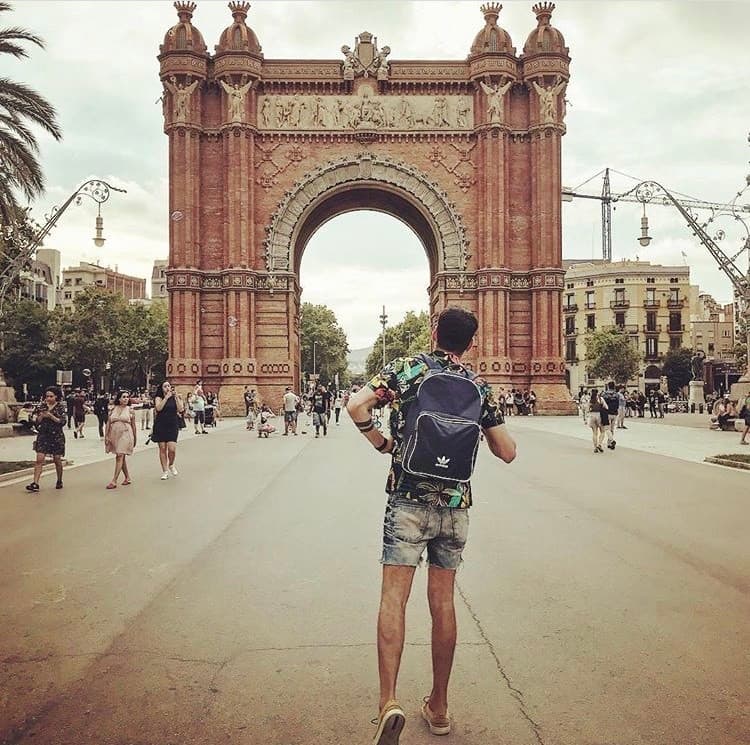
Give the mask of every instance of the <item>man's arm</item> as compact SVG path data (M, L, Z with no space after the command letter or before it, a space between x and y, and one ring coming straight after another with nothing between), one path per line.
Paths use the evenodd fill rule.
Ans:
M499 458L507 463L511 463L516 457L516 444L504 424L500 424L489 428L482 428L490 450L495 457Z
M371 388L365 386L356 393L350 396L346 409L349 415L359 430L373 446L381 453L391 453L393 446L393 439L385 436L374 427L371 414L372 409L378 401L378 397Z

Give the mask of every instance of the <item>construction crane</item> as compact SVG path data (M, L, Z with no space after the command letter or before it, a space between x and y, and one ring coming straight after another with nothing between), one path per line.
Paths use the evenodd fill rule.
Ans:
M644 203L641 199L635 196L634 190L615 195L611 194L610 177L610 168L605 168L585 181L574 189L562 187L562 201L571 201L576 198L601 201L602 256L605 261L612 261L612 204L620 202ZM679 199L675 197L669 198L664 194L660 197L653 197L649 203L664 206L675 206L680 205L687 210L707 210L714 213L721 212L737 212L750 213L750 205L738 205L734 203L720 203L688 197L680 194ZM601 194L591 194L578 191L581 187L601 175L603 179ZM612 169L614 173L642 182L641 180Z

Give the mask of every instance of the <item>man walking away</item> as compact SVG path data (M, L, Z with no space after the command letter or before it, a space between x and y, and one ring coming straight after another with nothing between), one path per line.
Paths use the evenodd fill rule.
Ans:
M607 438L607 446L609 450L614 450L616 446L615 434L614 430L619 417L619 413L620 399L614 382L609 382L606 389L602 394L602 397L606 403L607 413L606 422L604 421L605 417L602 417L602 423L605 427Z
M327 435L328 414L327 405L327 400L323 386L319 385L312 396L311 401L313 420L313 424L315 428L315 436L317 439L320 435L320 428L322 427L324 436Z
M648 399L650 415L651 418L656 418L657 414L656 413L656 395L654 391L650 391Z
M66 410L67 426L68 429L71 429L74 416L74 410L75 394L73 390L71 389L65 399Z
M97 417L98 423L99 438L104 438L104 430L107 423L109 412L109 397L105 392L100 392L95 401L93 408L94 413Z
M297 408L300 401L299 397L293 392L290 386L286 386L286 391L283 397L284 419L285 429L283 435L287 436L290 429L296 437L297 434L296 428L297 424Z
M665 395L662 390L658 390L656 394L656 402L657 406L658 418L664 418L665 411L666 399Z
M435 352L393 361L350 399L346 408L356 426L379 453L391 455L391 466L385 487L388 495L383 531L382 584L377 636L380 688L379 707L374 745L397 745L406 717L396 698L396 687L405 635L405 611L416 567L426 547L429 563L427 592L432 620L433 686L422 707L422 716L433 735L448 735L452 724L448 710L448 687L456 641L456 621L454 605L454 580L468 533L468 509L472 503L470 476L481 430L493 455L509 464L516 456L516 445L505 428L491 389L485 381L475 377L461 363L461 355L470 348L478 326L474 314L455 306L442 311L433 334ZM390 427L385 436L372 425L372 409L391 406ZM455 477L462 480L448 480L446 472Z

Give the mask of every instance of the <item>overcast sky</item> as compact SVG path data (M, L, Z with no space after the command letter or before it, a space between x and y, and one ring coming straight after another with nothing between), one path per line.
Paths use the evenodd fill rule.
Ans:
M640 179L653 179L678 192L713 201L729 201L742 186L749 171L750 98L748 82L750 2L629 0L558 1L552 23L563 32L572 57L566 137L563 142L563 183L574 188L607 166ZM0 74L33 85L56 106L65 138L60 144L41 136L48 192L33 210L39 219L89 177L100 177L128 190L128 195L114 194L103 210L107 244L99 250L93 244L94 202L68 210L46 245L62 250L64 266L95 259L133 274L149 277L153 259L167 257L167 137L163 134L157 56L165 31L178 20L168 0L15 0L13 12L0 15L1 26L22 25L45 38L47 50L31 49L32 59L15 61L5 54ZM401 222L375 213L349 213L326 223L311 240L302 262L303 299L332 306L347 332L352 349L371 344L378 332L382 304L395 323L409 310L427 308L428 265L421 244ZM341 58L339 48L366 29L392 48L391 59L464 59L483 22L479 1L409 2L405 0L254 1L248 18L268 58ZM654 207L649 212L653 242L646 250L638 246L640 206L621 204L613 215L613 256L682 265L686 253L693 281L722 301L732 300L730 285L672 208ZM564 205L563 244L564 257L600 257L600 203L579 200ZM211 51L231 19L225 0L200 0L193 19ZM531 0L506 0L498 22L509 32L519 53L535 23ZM636 182L613 173L612 191L623 192ZM740 246L740 234L726 222L728 252ZM599 194L602 180L594 179L584 188ZM357 247L342 255L341 245Z

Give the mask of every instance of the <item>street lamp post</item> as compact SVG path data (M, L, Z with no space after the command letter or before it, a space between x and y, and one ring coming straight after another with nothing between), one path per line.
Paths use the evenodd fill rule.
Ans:
M120 189L98 179L93 179L86 182L73 192L60 208L54 207L50 216L47 221L25 246L20 249L17 255L12 257L0 273L0 312L6 296L17 276L33 257L36 250L42 243L45 238L55 226L62 215L74 201L78 206L85 195L98 203L98 211L95 224L95 234L93 241L97 247L102 247L105 241L103 234L103 219L101 215L101 205L109 199L110 191L126 193L125 189Z
M317 341L313 340L313 380L315 381L317 380L316 375L316 342Z
M388 318L386 314L385 307L383 304L382 309L382 313L379 318L380 322L382 326L382 366L385 367L386 363L386 326Z
M641 235L638 240L641 246L648 246L652 239L648 234L648 219L646 215L646 204L658 197L666 198L681 214L694 234L717 262L720 270L729 278L740 304L740 311L745 324L746 340L747 347L750 352L750 264L747 271L743 271L735 262L744 251L750 256L750 228L746 219L740 214L741 208L737 201L750 187L750 174L746 186L738 192L728 210L713 210L710 218L702 224L698 222L694 213L677 199L662 185L653 181L645 181L638 184L623 196L632 193L643 205L644 211L641 220ZM742 248L731 257L717 243L725 237L724 231L719 229L713 237L706 230L716 219L730 217L744 229L745 235ZM750 355L749 353L746 368L739 381L750 389Z

